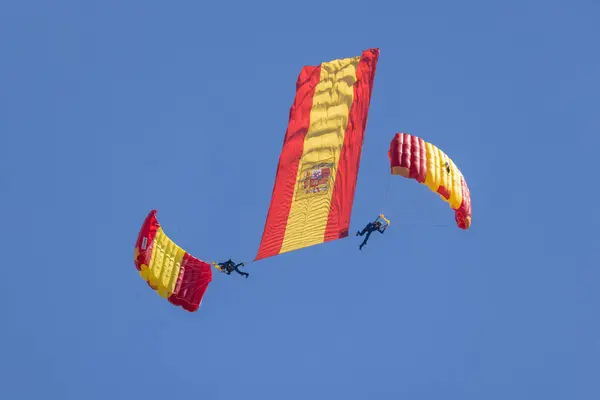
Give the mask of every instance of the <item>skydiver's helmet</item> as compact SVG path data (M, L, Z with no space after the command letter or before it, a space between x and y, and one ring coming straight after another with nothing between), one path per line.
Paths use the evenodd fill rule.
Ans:
M450 166L447 160L444 164L447 172L449 175L451 172Z

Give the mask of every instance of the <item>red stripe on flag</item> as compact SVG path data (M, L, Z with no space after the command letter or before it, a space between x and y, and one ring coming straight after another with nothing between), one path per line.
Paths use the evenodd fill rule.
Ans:
M334 240L348 236L349 227L359 167L373 84L380 49L371 49L363 52L356 73L357 82L354 86L354 97L349 116L344 138L344 144L341 151L335 183L333 191L329 215L325 234L324 241Z

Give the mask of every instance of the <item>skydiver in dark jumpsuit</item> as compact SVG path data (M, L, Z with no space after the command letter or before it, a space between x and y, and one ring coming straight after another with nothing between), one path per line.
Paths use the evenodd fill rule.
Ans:
M244 266L243 262L239 264L235 265L235 264L230 258L229 260L223 263L219 263L219 267L220 266L226 271L227 275L231 275L231 272L235 271L239 274L246 277L246 279L249 275L249 273L240 271L238 268L240 266Z
M382 235L385 231L385 228L381 229L382 225L380 221L375 221L377 222L369 222L362 231L356 233L357 236L363 236L366 232L366 236L362 243L359 247L360 250L362 250L362 247L366 245L368 240L370 236L374 231L379 231Z

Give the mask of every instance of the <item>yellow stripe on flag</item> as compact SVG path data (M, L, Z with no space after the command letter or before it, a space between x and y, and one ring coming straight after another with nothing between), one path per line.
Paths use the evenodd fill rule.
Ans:
M354 97L354 84L357 78L357 69L361 56L321 63L320 81L316 87L310 114L310 125L304 141L304 149L299 165L296 181L296 186L283 242L280 253L286 252L313 245L323 243L329 214L340 154L344 143L344 138ZM315 171L326 171L328 167L330 172L325 191L313 193L304 185Z

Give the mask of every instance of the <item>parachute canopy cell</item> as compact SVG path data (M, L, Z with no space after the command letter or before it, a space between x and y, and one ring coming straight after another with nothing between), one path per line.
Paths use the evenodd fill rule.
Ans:
M152 210L146 218L140 230L134 249L134 263L143 279L164 298L174 305L179 306L190 312L198 310L208 286L212 279L212 272L210 264L194 257L182 249L166 236L156 217L156 210Z
M470 226L472 215L470 192L461 172L454 163L442 150L418 137L405 133L397 133L391 141L388 154L392 174L415 180L429 187L431 191L435 192L455 210L455 219L459 228L467 230Z
M379 53L379 49L369 49L354 57L324 62L317 66L304 66L297 79L295 99L290 111L289 120L280 157L270 205L256 260L337 239L347 236L370 101Z

